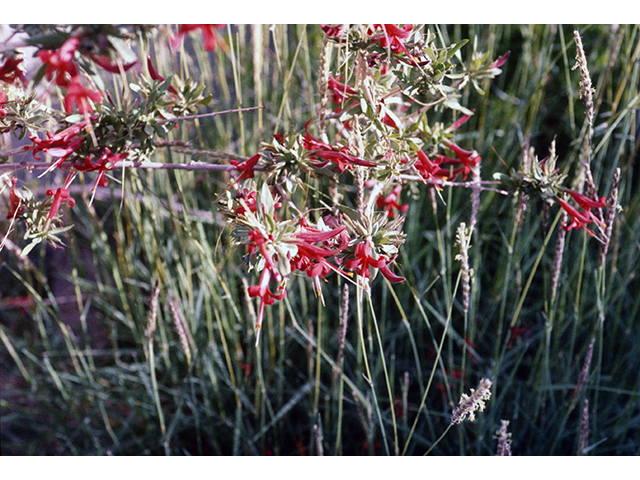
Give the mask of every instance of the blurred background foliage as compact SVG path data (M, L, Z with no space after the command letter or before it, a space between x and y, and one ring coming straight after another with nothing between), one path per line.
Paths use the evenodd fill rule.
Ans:
M460 222L470 219L470 190L446 188L435 209L427 188L418 184L403 201L410 203L397 269L408 281L391 287L380 275L373 284L370 307L365 299L362 334L373 378L365 379L355 299L352 293L342 375L335 375L342 283L334 274L324 286L325 306L317 299L307 278L294 277L287 298L267 310L259 346L254 346L255 307L244 294L256 273L247 274L241 254L233 250L214 200L227 186L225 173L129 169L98 194L91 208L85 200L68 211L67 221L76 225L65 239L66 249L37 248L23 261L6 248L0 255L2 454L239 454L243 455L366 454L423 454L446 428L459 398L485 376L494 380L493 396L474 422L455 426L431 453L493 455L500 421L508 419L514 455L576 455L583 398L589 399L589 455L640 454L639 182L640 138L640 27L632 25L429 25L445 45L469 38L460 55L466 60L477 50L495 58L512 51L501 75L485 85L485 96L468 88L460 102L476 113L457 133L458 144L482 154L482 179L519 168L524 145L531 145L542 159L555 139L561 172L575 175L585 130L572 30L580 30L595 88L596 110L591 166L600 196L609 196L614 170L620 168L619 212L605 268L599 268L599 243L576 229L568 233L557 296L552 301L550 291L557 226L553 222L557 212L530 201L520 221L516 217L518 202L512 197L484 191L469 257L474 276L468 320L464 319L457 283L455 232ZM265 109L181 123L171 138L207 150L249 157L277 131L300 132L308 119L317 115L318 75L323 34L318 25L234 25L223 31L228 47L205 53L197 36L189 37L179 54L170 47L161 28L155 40L140 43L139 59L150 54L161 75L197 79L214 97L207 111L262 105ZM206 155L166 148L156 151L153 161L180 163L206 159ZM585 388L574 402L572 396L591 338L595 338L592 364ZM154 283L159 285L157 328L153 342L144 335ZM173 323L172 307L181 310L191 337L182 345ZM436 354L449 313L452 319L439 360Z

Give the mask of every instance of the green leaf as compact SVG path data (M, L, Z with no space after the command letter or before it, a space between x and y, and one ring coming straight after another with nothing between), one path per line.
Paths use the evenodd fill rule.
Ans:
M120 38L113 36L108 36L107 38L120 57L124 63L131 63L137 60L137 56L129 46Z
M447 51L445 56L443 60L448 61L469 41L468 39L464 39L455 44Z
M468 109L460 104L456 98L452 97L447 97L443 104L449 108L450 108L454 110L460 111L466 115L473 115L473 112Z

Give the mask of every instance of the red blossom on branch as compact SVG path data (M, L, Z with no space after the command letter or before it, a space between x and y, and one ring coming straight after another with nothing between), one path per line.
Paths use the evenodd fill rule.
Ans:
M332 37L336 37L340 36L343 31L343 25L341 24L330 25L326 24L320 24L320 27L327 36Z
M256 245L258 247L266 263L266 268L272 271L275 280L278 282L282 282L282 276L278 271L275 265L272 257L266 246L267 241L273 241L273 238L266 237L259 229L255 229L248 232L248 236L251 243L249 244L248 248L250 253L254 253Z
M177 34L172 41L174 48L179 48L181 41L185 34L197 30L201 30L204 40L203 47L208 51L214 51L218 46L225 50L229 49L227 45L224 41L221 36L216 30L223 28L227 25L224 24L181 24Z
M583 209L588 210L591 208L604 208L606 205L606 197L601 197L597 200L593 200L577 192L571 190L567 190L567 192Z
M19 58L7 57L4 62L4 63L0 68L0 81L10 84L14 84L18 79L25 87L27 84L24 71L18 67L23 60L23 58Z
M447 146L455 153L457 158L455 160L444 155L438 155L438 161L440 165L461 165L460 167L456 168L448 174L448 180L454 181L461 173L465 181L468 175L480 162L481 158L476 151L469 151L461 148L455 144L451 143Z
M80 38L76 37L71 37L60 47L56 50L40 50L37 54L40 59L46 64L46 78L54 81L56 85L66 88L67 92L64 99L64 105L66 113L73 113L73 105L77 105L79 113L84 114L92 113L93 108L89 101L90 100L96 103L102 103L102 92L91 90L83 86L74 59L75 53L80 43Z
M56 85L66 87L72 79L78 76L78 72L74 60L75 53L80 43L80 38L76 37L71 37L60 47L56 50L42 50L38 51L37 55L46 65L46 78L49 80L55 80Z
M5 104L7 99L7 95L5 93L1 92L0 93L0 120L7 116L8 114L4 108L4 104Z
M276 300L282 300L286 295L286 288L281 285L277 288L279 293L273 293L269 288L269 284L272 274L272 270L269 268L264 268L261 274L260 280L258 285L250 286L248 289L248 293L250 297L259 297L260 301L258 317L256 323L256 329L258 332L258 336L263 320L265 306L274 304Z
M407 204L401 205L396 202L398 198L403 185L396 185L391 194L386 197L380 196L378 197L376 202L378 207L385 208L387 214L390 218L394 218L395 214L393 210L394 208L401 212L406 212L410 206Z
M321 230L306 226L306 222L303 218L301 222L302 230L297 233L294 243L298 249L297 255L291 261L292 268L304 271L310 277L324 276L336 268L324 259L333 256L334 256L342 251L348 244L348 237L342 235L346 228L345 226L340 226L330 230ZM325 243L339 235L341 236L341 241L339 245L327 248L314 245L314 243Z
M372 250L370 242L365 241L359 243L356 247L354 259L347 259L345 262L346 267L352 270L361 277L366 278L370 277L370 267L378 269L390 282L395 283L402 282L406 278L395 275L387 266L393 259L389 260L383 255L377 255Z
M102 68L111 73L120 73L120 67L122 67L122 70L126 72L138 63L137 60L133 62L125 64L120 64L116 62L111 62L107 57L99 55L91 55L90 58L98 65Z
M606 197L601 197L598 201L592 200L577 192L567 190L570 195L585 211L581 212L560 198L556 199L561 206L571 218L571 223L562 225L562 228L567 231L574 229L583 229L591 236L595 236L595 233L586 226L590 223L596 223L599 227L604 228L604 224L591 210L591 208L602 208L606 206Z
M18 181L18 177L13 177L11 180L11 186L9 194L10 200L10 210L7 215L7 219L11 219L19 214L21 209L21 204L23 200L22 196L16 189L16 185Z
M153 65L151 59L151 58L148 54L147 59L147 65L149 72L150 75L152 79L157 81L164 82L165 78L158 73L158 72ZM176 95L177 95L177 91L175 89L171 84L168 88L168 91Z
M70 195L69 185L75 177L75 172L69 172L65 180L63 187L58 188L55 192L52 190L47 190L46 195L53 196L53 201L46 221L45 230L46 230L49 224L56 214L63 203L68 202L70 207L75 206L75 200Z
M82 145L86 138L78 136L86 126L86 122L83 121L73 125L57 133L46 132L47 139L41 139L35 135L29 135L29 137L34 144L33 146L25 146L24 150L33 150L33 155L36 159L36 153L40 152L44 152L53 157L59 158L50 169L60 167L64 161Z
M433 161L429 159L425 153L421 149L417 153L418 159L414 166L419 173L428 181L435 183L442 179L446 179L451 173L447 170L443 169L439 166L442 160L439 156Z
M448 127L447 131L453 131L457 129L465 123L471 118L471 115L467 114L462 116L449 127Z
M106 172L113 169L116 162L121 161L127 158L129 154L128 152L117 154L112 154L110 149L107 147L102 154L96 161L95 163L91 163L90 156L87 157L83 163L77 163L73 165L75 169L82 172L99 171L98 176L91 191L92 193L96 190L97 186L108 186L108 180L105 176Z
M67 93L64 99L65 112L72 113L74 103L78 108L78 112L82 114L87 114L92 112L93 108L89 100L90 100L96 103L102 103L103 98L101 92L97 91L91 90L83 86L80 77L76 75L67 86Z
M235 160L230 160L230 163L235 166L238 171L242 172L240 179L244 180L249 179L254 177L254 169L261 157L259 152L248 159L242 162Z
M370 167L376 167L375 163L356 157L346 153L348 150L346 146L342 147L337 150L332 146L320 141L309 134L308 130L308 126L311 121L310 119L305 126L306 133L303 138L303 146L306 150L311 151L316 159L323 161L317 167L322 168L331 162L336 163L339 171L342 172L346 169L351 169L355 165Z
M345 100L349 99L349 95L357 95L357 91L356 91L351 87L341 82L330 74L327 84L327 89L333 93L332 98L335 104L341 105Z
M392 24L375 24L374 27L382 29L384 32L373 35L370 39L378 41L381 47L388 48L393 52L399 54L405 52L411 59L413 57L404 44L406 40L410 35L413 28L413 24L405 24L403 28Z
M286 289L284 284L282 284L283 278L275 266L274 261L266 246L267 241L273 241L273 239L264 235L259 229L255 229L247 233L251 243L248 246L249 253L253 254L257 246L265 261L258 285L250 286L248 290L249 297L259 297L260 301L258 317L256 323L256 329L259 336L259 330L262 324L265 306L273 304L277 300L282 300L286 295ZM278 287L278 293L273 293L269 288L269 284L272 277L280 284Z

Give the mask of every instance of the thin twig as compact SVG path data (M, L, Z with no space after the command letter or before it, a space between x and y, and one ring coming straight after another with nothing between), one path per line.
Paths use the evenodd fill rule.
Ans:
M196 171L228 171L237 169L234 165L228 164L216 164L194 161L184 164L178 164L154 162L126 161L116 161L112 168L127 168L185 170ZM49 162L18 162L20 163L4 164L0 164L0 171L5 170L37 170L50 168L52 164Z
M163 124L178 121L210 117L230 113L237 113L247 111L255 110L265 108L263 104L260 106L249 107L234 109L226 110L201 114L198 114L180 117L176 117L168 119L163 119L157 120L157 124Z

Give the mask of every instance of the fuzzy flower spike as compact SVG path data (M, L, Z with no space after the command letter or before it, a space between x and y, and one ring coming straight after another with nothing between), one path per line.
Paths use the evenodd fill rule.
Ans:
M468 415L469 421L475 421L475 411L484 411L485 407L484 401L489 399L491 395L490 389L492 385L492 381L487 378L483 378L480 382L477 390L471 389L471 395L462 394L458 407L452 412L451 424L460 424Z

